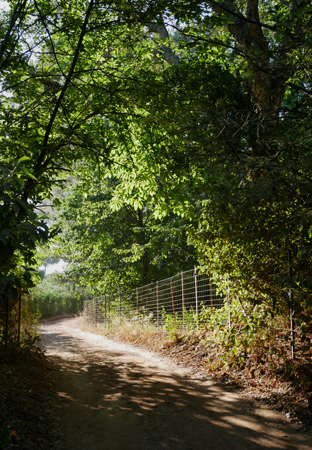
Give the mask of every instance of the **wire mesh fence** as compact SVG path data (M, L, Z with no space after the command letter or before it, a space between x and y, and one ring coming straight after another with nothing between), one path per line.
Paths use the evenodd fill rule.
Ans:
M165 321L169 317L173 318L178 329L182 329L194 326L204 319L202 312L208 309L212 310L224 306L225 297L207 274L203 273L198 274L195 270L190 270L179 274L173 277L152 283L130 291L100 296L84 302L84 316L86 320L94 325L99 323L108 325L117 318L127 317L133 321L149 321L160 327L164 326Z
M229 297L220 291L218 287L206 273L197 273L194 269L163 280L152 283L130 291L110 293L84 302L84 317L87 322L95 327L99 324L105 327L118 324L125 319L133 323L152 324L160 328L173 325L176 330L190 330L202 327L207 323L213 311L226 306L221 320L225 321L229 329L231 328L231 301ZM295 343L298 339L293 326L293 315L290 328L285 327L282 331L273 327L276 341L286 340L292 358L295 359Z

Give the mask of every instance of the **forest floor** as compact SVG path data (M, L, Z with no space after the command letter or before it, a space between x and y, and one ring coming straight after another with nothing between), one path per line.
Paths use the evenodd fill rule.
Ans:
M57 442L60 438L60 432L55 416L56 394L50 362L38 351L33 351L28 348L19 348L11 345L7 347L0 345L0 450L16 449L43 450L54 449Z
M45 322L42 331L48 358L23 355L16 361L11 359L7 351L4 358L0 354L0 448L28 450L59 449L63 450L85 448L89 450L105 448L109 450L188 449L258 449L262 448L279 449L310 449L312 440L310 409L304 394L293 393L292 383L276 376L276 381L271 377L271 386L253 373L248 376L214 372L212 381L205 362L207 358L207 349L194 339L172 342L155 337L149 341L150 352L131 346L117 343L84 331L81 318ZM145 342L134 334L129 340L142 347ZM10 444L1 446L6 437L6 425L9 425Z

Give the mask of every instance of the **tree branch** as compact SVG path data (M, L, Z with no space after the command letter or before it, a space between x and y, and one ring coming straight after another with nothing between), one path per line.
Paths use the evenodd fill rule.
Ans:
M158 33L161 39L164 40L168 40L169 38L169 34L165 26L165 25L162 20L162 24L158 24L154 22L146 22L145 25L148 29L151 32ZM171 65L178 65L179 63L179 59L177 55L175 55L175 54L171 48L163 44L160 48L164 56L164 59Z
M61 92L58 98L50 118L50 120L46 128L46 131L43 142L43 147L46 147L48 143L52 128L62 101L70 83L76 66L84 37L87 31L87 27L91 12L94 6L94 0L90 0L88 8L83 25L82 26L80 35L75 51L71 66L69 72L67 76ZM39 167L45 157L46 149L43 149L42 153L38 160L37 167Z
M251 17L248 16L246 17L242 14L233 10L235 9L233 4L229 2L227 2L227 4L213 1L209 1L208 3L215 11L220 10L222 10L230 14L234 17L235 17L241 21L252 24L256 25L259 27L266 28L272 31L276 31L276 25L271 26L260 21L259 18L256 20ZM230 3L231 4L231 8L227 5Z
M9 27L1 44L0 49L0 69L4 62L2 61L4 53L6 50L11 37L11 34L14 27L15 27L18 20L18 18L20 23L21 23L25 15L24 11L28 0L24 0L22 1L18 1L12 13ZM13 46L13 49L16 45L16 41Z

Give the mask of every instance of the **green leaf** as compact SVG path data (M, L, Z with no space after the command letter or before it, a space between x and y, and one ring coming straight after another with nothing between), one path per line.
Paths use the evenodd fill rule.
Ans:
M26 175L31 178L37 181L38 181L35 176L30 173L24 166L21 166L20 168L25 174Z
M22 162L31 160L31 158L26 156L22 156L24 157L19 158L17 162L20 164Z

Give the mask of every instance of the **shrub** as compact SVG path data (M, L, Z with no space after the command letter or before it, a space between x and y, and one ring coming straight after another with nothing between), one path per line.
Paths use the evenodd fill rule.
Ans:
M83 309L83 301L87 299L87 295L79 290L74 288L74 286L68 283L61 282L55 277L49 277L44 280L32 290L32 303L34 311L42 318L46 318L64 314L77 313Z

